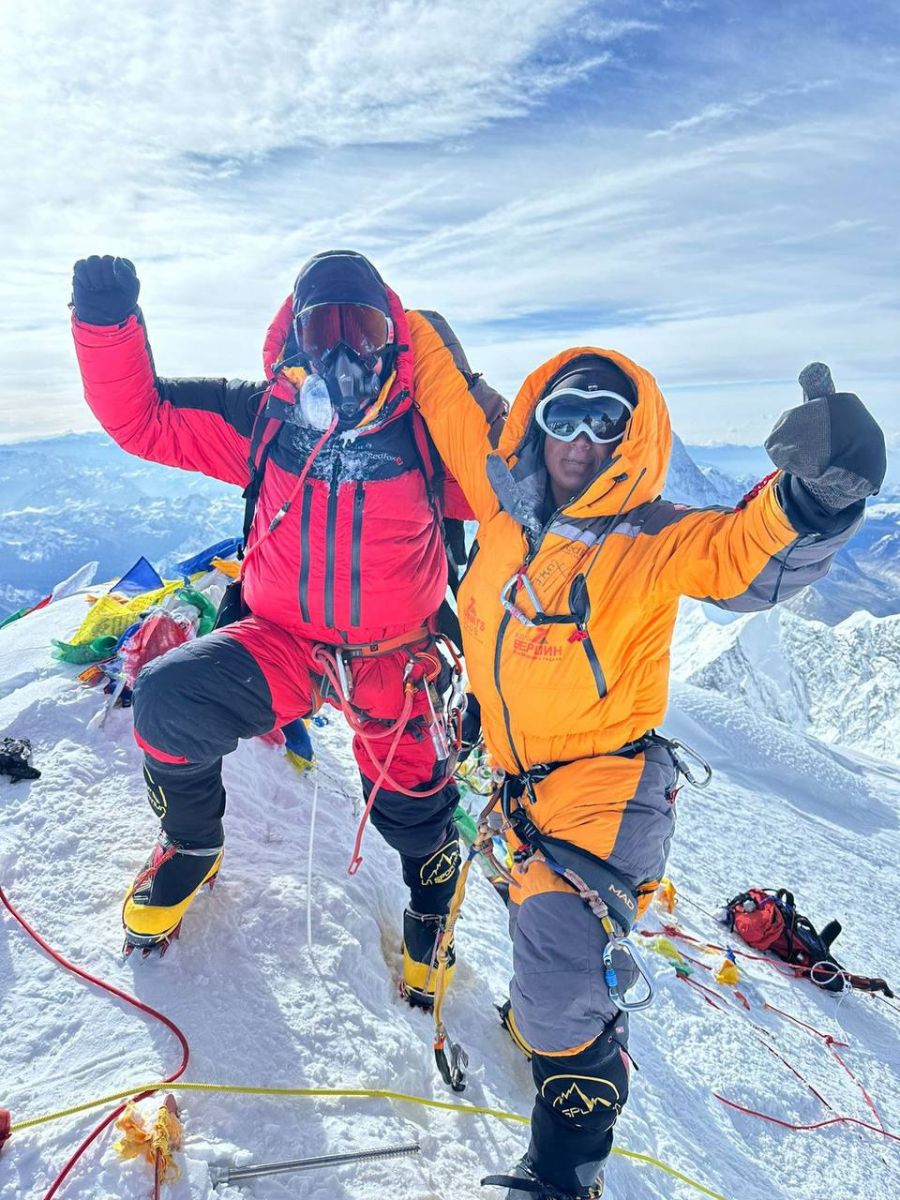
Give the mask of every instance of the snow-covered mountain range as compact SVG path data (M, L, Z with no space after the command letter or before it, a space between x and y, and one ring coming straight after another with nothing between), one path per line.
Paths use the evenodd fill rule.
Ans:
M65 436L0 446L0 617L38 600L85 561L99 561L99 578L115 578L141 554L162 571L206 545L240 534L244 506L238 489L206 477L145 462L121 451L104 433Z
M849 746L900 764L900 615L877 617L861 610L833 627L797 614L785 606L766 612L746 615L725 625L712 620L706 607L688 600L683 604L673 647L673 671L677 679L742 700L755 711L830 743Z

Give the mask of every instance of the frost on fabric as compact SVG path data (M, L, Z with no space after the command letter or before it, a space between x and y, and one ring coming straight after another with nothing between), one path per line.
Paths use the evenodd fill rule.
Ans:
M397 455L380 447L378 433L360 434L358 430L345 431L338 429L332 433L319 450L310 470L310 478L325 479L332 483L341 484L378 478L383 468L386 473L393 473L397 467ZM280 449L286 448L290 457L296 461L295 471L299 472L312 454L323 432L305 425L286 423L278 435ZM409 417L403 416L397 421L406 421Z

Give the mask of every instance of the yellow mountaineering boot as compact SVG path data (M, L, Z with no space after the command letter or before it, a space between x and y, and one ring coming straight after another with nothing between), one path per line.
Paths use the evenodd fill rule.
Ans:
M177 842L161 829L150 856L130 886L124 902L122 915L125 937L123 952L126 957L136 948L142 948L142 957L147 957L155 948L163 955L170 942L178 936L182 919L194 898L204 885L213 887L223 856L223 846L203 848Z
M404 916L403 957L403 976L402 993L411 1006L431 1010L434 1003L434 990L437 971L437 949L444 932L446 917L432 914L421 914L406 908ZM448 987L455 971L455 952L452 937L448 948L448 962L446 980Z

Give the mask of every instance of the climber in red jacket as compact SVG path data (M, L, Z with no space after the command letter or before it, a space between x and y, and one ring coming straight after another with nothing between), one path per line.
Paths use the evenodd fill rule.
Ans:
M452 664L438 649L436 615L447 588L447 559L441 531L442 517L466 515L413 403L418 388L452 399L471 389L496 429L505 408L501 397L471 373L453 333L439 315L408 312L363 255L335 250L309 260L270 326L264 348L265 381L157 377L138 300L139 281L128 259L95 256L75 263L73 287L73 332L88 405L117 444L135 455L239 484L256 504L242 571L242 618L147 665L137 681L134 698L135 734L143 750L149 800L162 826L148 861L129 889L123 913L127 948L165 946L202 884L214 881L222 859L224 806L221 761L242 739L256 736L316 710L324 701L343 708L354 731L354 750L373 824L400 854L411 903L404 914L404 981L411 1001L430 1004L433 954L459 871L459 851L452 815L457 799L445 705Z

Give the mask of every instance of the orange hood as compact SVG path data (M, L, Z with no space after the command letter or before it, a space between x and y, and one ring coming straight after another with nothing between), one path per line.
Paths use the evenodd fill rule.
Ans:
M672 437L668 409L655 378L647 371L617 351L586 346L567 349L543 363L526 378L511 408L494 458L501 457L510 468L514 479L537 468L534 451L529 455L528 448L537 444L533 415L549 381L570 361L587 354L600 355L615 363L634 383L638 400L636 408L625 435L598 477L563 510L571 516L590 517L610 515L620 510L624 496L628 497L624 512L659 496L668 472Z

